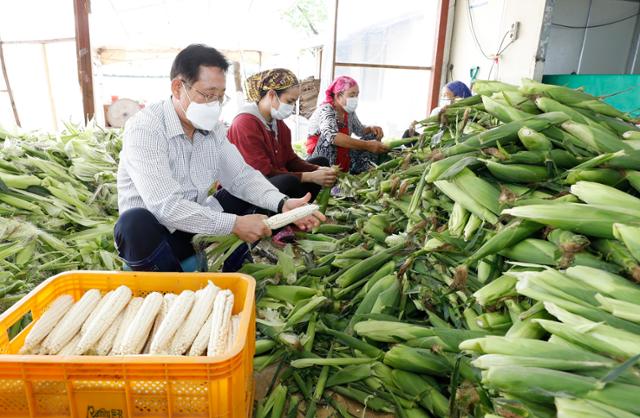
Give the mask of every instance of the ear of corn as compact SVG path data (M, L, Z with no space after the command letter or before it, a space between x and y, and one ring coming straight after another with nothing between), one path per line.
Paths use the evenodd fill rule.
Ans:
M119 346L114 346L114 354L119 355L140 354L148 337L156 317L162 305L163 295L157 292L153 292L147 295L132 320L130 324L122 323L128 326Z
M56 326L73 305L73 297L70 295L61 295L54 300L42 315L34 324L26 338L22 351L27 353L34 349L37 345L41 343L45 338Z
M111 344L111 354L117 354L121 347L126 333L128 328L132 323L137 314L141 307L145 299L141 297L133 297L125 309L122 320L120 326L112 343ZM107 342L105 341L104 345L107 345Z
M623 208L631 213L640 217L640 199L632 196L613 187L593 182L581 181L571 186L570 192L577 196L583 201L589 204L605 206L610 206Z
M178 330L175 335L171 344L170 354L181 355L187 351L194 341L199 331L203 326L212 311L215 298L220 289L210 282L207 286L197 292L195 302L184 323Z
M87 319L98 303L100 299L100 291L96 289L92 289L87 291L71 308L64 317L51 332L47 340L45 340L44 349L50 354L56 354L79 332L82 325Z
M148 339L143 348L142 353L145 354L150 354L150 349L151 343L155 337L157 333L159 328L166 316L173 303L177 297L177 295L172 293L168 293L164 295L162 305L160 310L155 320L151 331Z
M195 300L195 293L190 290L185 290L178 296L167 313L152 341L150 347L150 354L157 354L169 351L171 341L180 326L185 326L183 324L194 304ZM197 329L193 330L189 329L189 334L193 333L197 333ZM211 288L209 294L215 290ZM184 344L184 341L180 341L181 345ZM207 311L205 315L209 313Z
M223 354L227 346L227 341L229 337L231 317L234 303L234 296L232 292L228 290L223 290L217 293L213 308L213 314L211 328L211 333L208 346L207 356L215 356Z
M84 323L81 328L80 332L83 336L85 334L88 328L95 320L101 310L105 304L107 304L114 291L109 291L103 296L101 298L98 304L89 317Z
M199 356L205 354L208 346L211 334L211 330L213 318L213 309L207 319L199 331L196 337L189 350L188 355L191 356ZM256 347L256 355L259 355L258 349ZM272 344L275 346L275 343Z
M518 132L518 136L524 147L531 151L549 151L552 149L552 145L548 138L543 134L526 127L522 127Z
M102 306L98 305L97 313L88 325L84 334L81 333L81 337L73 354L80 355L87 351L97 343L102 336L107 330L119 314L126 306L130 301L132 294L131 290L125 286L120 286L102 299L107 301Z
M122 311L121 311L105 332L100 338L96 345L89 350L89 353L104 356L108 355L113 347L114 342L123 322L127 308L126 308ZM133 303L133 299L129 304Z
M269 218L264 221L270 229L277 229L297 221L311 215L315 212L319 210L319 206L314 204L309 204L294 209L285 213L279 214L274 215Z
M640 227L636 226L632 226L621 224L613 224L613 234L615 238L623 242L630 254L634 257L636 261L640 262Z
M544 167L532 165L516 164L502 164L488 160L484 160L485 163L492 175L501 180L506 181L510 181L518 183L532 183L544 181L549 178L548 170Z

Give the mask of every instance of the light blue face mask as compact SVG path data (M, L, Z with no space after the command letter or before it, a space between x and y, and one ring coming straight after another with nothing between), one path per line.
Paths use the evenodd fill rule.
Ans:
M281 102L278 96L277 98L279 103L279 107L275 110L272 106L270 111L272 118L279 120L283 120L287 118L292 115L294 110L294 106L290 104Z

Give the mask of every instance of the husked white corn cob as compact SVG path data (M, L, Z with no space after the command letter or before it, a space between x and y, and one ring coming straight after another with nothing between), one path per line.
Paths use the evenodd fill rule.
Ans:
M149 354L151 343L158 330L160 325L166 316L173 303L177 297L174 293L164 294L162 306L155 320L149 337L143 349L142 354Z
M226 289L218 292L214 304L211 331L207 354L209 356L215 356L223 354L227 347L227 342L231 326L231 318L234 301L234 294L229 290Z
M104 356L108 355L113 346L115 340L119 330L123 322L124 317L126 308L122 311L121 311L116 318L109 327L99 340L97 344L93 348L89 350L89 353L97 355Z
M106 301L94 317L91 323L88 323L84 334L81 333L81 337L74 354L81 355L95 345L120 313L127 305L131 299L132 293L130 289L126 286L120 286L102 299Z
M124 355L141 353L157 315L162 305L163 295L158 292L153 292L146 296L142 305L131 322L128 326L122 342L119 347L115 347L115 354L120 354Z
M216 295L220 289L211 282L205 288L197 291L194 305L186 319L183 325L179 328L174 337L170 348L169 353L173 355L183 355L191 346L200 330L209 316L212 310Z
M100 300L98 304L89 317L82 326L80 331L81 335L85 334L88 327L95 319L99 312L113 294L113 290L106 293Z
M185 319L189 313L194 303L195 297L195 293L190 290L185 290L178 296L166 315L153 339L149 350L150 354L160 354L169 349L169 345L178 328L186 326Z
M86 292L79 301L75 303L56 327L51 331L50 338L45 339L46 345L42 344L44 349L48 354L57 354L78 332L91 313L96 307L100 299L100 291L96 289L91 289Z
M131 324L137 313L140 309L145 299L141 297L134 297L130 302L126 308L124 312L124 316L115 338L112 344L110 355L120 354L116 350L120 348L124 339L127 330L130 324Z
M204 354L207 349L211 334L211 327L213 315L213 311L212 311L204 324L201 328L196 337L188 353L189 356L199 356Z
M234 344L238 334L240 319L239 315L233 315L231 318L231 327L229 336L227 344L227 347L226 352L230 351Z
M21 354L25 354L30 353L37 349L39 344L44 340L73 305L73 297L70 295L61 295L52 302L47 309L35 323L26 338L23 346L20 351Z
M277 229L285 226L299 220L311 215L315 212L319 210L319 206L315 204L310 204L308 205L302 206L291 210L285 213L277 214L272 216L265 220L266 225L271 229Z
M76 352L77 345L81 338L80 332L78 332L58 353L58 355L63 355L68 356L73 355L77 355Z

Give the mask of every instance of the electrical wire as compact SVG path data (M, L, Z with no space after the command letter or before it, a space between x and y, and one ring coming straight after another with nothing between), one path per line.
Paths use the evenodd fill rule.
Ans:
M570 29L589 29L603 27L612 25L631 19L640 15L640 12L639 12L632 15L613 21L605 23L593 25L581 26L574 26L557 23L552 22L551 25L553 26L565 28Z
M476 45L484 57L489 60L492 60L493 58L486 54L483 49L478 39L476 34L475 27L473 19L473 15L471 7L470 0L467 0L468 13L471 32Z

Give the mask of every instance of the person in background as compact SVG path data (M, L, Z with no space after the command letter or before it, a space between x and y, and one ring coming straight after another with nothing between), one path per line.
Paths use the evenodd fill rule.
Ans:
M326 91L325 101L316 109L310 119L310 135L307 141L307 153L313 157L326 157L331 165L338 165L343 172L359 173L368 170L373 162L377 161L377 154L384 154L390 149L380 141L384 134L381 128L377 126L364 126L360 121L355 112L358 104L359 88L357 83L353 78L346 76L340 76L333 81ZM354 138L350 135L358 135L361 139Z
M457 99L461 99L469 97L473 94L467 85L461 81L456 81L448 82L442 89L440 99L439 106L433 109L430 116L435 116L439 114L445 107L453 103Z
M329 165L328 159L324 157L315 157L306 161L297 156L292 147L291 131L284 122L293 112L300 95L300 89L298 79L290 70L279 68L256 73L246 80L246 92L249 103L242 107L239 114L235 117L227 133L228 140L237 147L247 163L260 172L281 192L290 197L300 198L310 193L312 202L322 187L332 186L336 180L336 172Z
M265 223L266 215L254 213L259 207L272 213L285 212L307 204L310 199L310 194L298 199L290 199L269 182L261 173L245 163L237 148L227 140L225 127L219 121L221 108L227 100L225 93L227 60L218 50L204 45L196 44L187 47L178 53L170 70L171 96L165 100L146 107L130 119L126 125L117 176L119 218L114 229L115 241L119 254L132 270L181 272L184 261L196 256L191 241L195 233L219 236L234 234L245 242L254 242L272 233ZM233 271L239 268L248 255L248 245L242 245L225 264L224 271ZM317 226L324 217L319 211L296 223L303 231ZM225 189L212 196L208 195L212 185L217 180Z

